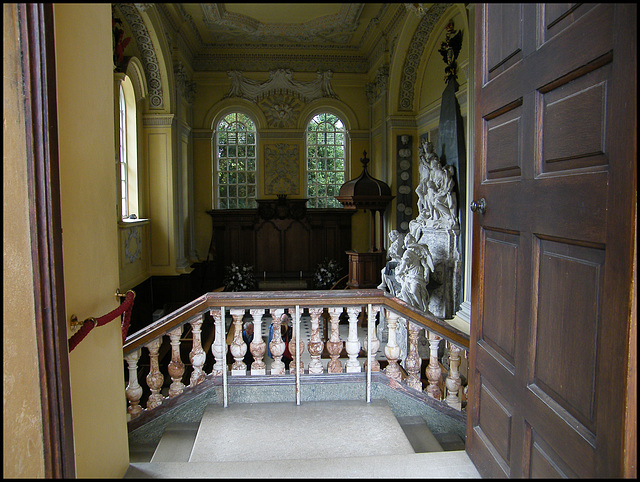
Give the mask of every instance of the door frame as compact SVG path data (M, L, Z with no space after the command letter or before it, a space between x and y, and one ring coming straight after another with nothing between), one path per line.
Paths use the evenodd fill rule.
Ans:
M29 218L32 253L35 322L42 417L44 470L46 478L76 478L67 333L65 314L62 244L56 93L54 22L53 4L20 4L17 6L24 92L24 109L26 132L27 179L29 198Z

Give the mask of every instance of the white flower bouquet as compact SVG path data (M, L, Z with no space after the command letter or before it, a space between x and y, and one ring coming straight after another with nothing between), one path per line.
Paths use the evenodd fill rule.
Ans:
M325 258L325 260L317 266L313 279L314 286L318 289L330 289L340 278L340 273L342 269L336 260Z
M256 285L256 280L253 271L254 271L254 267L247 264L239 265L233 263L225 268L226 275L223 281L225 287L225 291L247 291L255 289Z

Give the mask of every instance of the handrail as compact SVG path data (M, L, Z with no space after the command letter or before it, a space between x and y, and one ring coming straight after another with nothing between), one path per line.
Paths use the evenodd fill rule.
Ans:
M210 292L205 294L135 333L128 336L123 347L124 356L156 338L159 333L164 333L185 323L212 308L223 306L227 308L250 308L258 306L266 309L288 306L322 307L366 304L381 305L403 317L407 318L465 350L469 350L469 336L433 314L416 309L399 299L379 289L358 289L354 290L324 290L225 292Z
M125 296L125 300L120 306L108 313L98 318L90 317L86 319L82 322L82 327L73 335L68 339L68 349L69 353L85 338L92 329L98 326L102 326L110 322L119 316L124 315L121 323L122 339L124 345L131 317L132 310L135 297L135 291L129 290ZM119 296L119 291L115 294Z

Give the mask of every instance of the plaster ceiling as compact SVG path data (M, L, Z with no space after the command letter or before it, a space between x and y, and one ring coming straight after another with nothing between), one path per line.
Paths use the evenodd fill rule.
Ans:
M378 57L389 39L383 39L406 12L405 4L365 3L213 3L209 4L159 3L156 5L169 36L174 38L173 47L180 45L185 58L194 70L204 71L211 70L255 69L268 70L286 65L297 70L314 72L319 68L330 69L336 72L366 72L374 58Z
M209 4L181 4L183 13L192 19L198 36L207 47L223 46L228 47L241 47L247 45L282 45L306 47L321 45L329 45L356 48L371 21L380 11L383 4L365 3L283 3L279 4L259 3L213 3Z

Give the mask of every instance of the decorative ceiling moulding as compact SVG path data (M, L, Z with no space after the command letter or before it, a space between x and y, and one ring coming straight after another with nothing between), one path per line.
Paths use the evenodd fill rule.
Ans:
M428 10L424 13L411 41L403 67L400 85L399 102L399 111L413 111L413 106L415 81L417 76L417 72L423 52L434 26L452 4L435 4Z
M321 45L334 43L343 44L349 42L358 25L359 17L364 7L363 3L344 3L337 13L322 16L306 22L295 24L273 23L262 23L248 16L228 11L224 8L224 4L217 4L200 4L203 15L202 19L206 27L215 34L222 41L242 39L250 43L277 43L283 40L306 43L304 44L315 43Z
M319 54L279 54L257 53L239 53L237 54L211 54L195 57L193 65L195 71L225 71L240 70L256 72L266 72L278 69L284 65L297 72L315 72L319 70L330 70L335 73L367 73L369 69L369 62L364 56L336 55L327 56Z
M161 109L164 107L163 100L163 91L158 61L153 43L140 13L148 8L151 4L123 4L115 4L129 25L139 48L147 80L149 96L149 105L150 109ZM141 11L138 5L144 5Z

